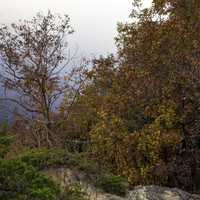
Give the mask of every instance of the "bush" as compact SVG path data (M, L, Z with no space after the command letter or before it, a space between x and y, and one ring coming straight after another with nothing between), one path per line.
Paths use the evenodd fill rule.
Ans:
M9 148L13 140L13 138L12 137L8 135L8 128L6 122L4 125L3 123L0 127L0 158L4 158L4 157L9 150Z
M99 173L99 171L97 163L91 159L90 159L88 154L86 153L73 153L75 154L71 154L69 158L69 162L70 166L77 168L79 170L83 171L88 174L92 174L93 175Z
M21 161L25 162L26 164L31 165L40 170L44 170L42 169L53 167L67 164L69 162L68 159L68 154L63 150L51 149L40 149L38 150L33 150L29 151L24 154L20 156Z
M47 177L41 174L35 169L33 167L29 166L24 163L20 161L14 160L1 160L0 163L0 199L7 200L48 200L56 200L59 193L59 189L53 181Z
M64 193L62 199L67 200L87 200L89 199L87 194L85 190L84 190L80 184L73 184L68 187L67 188Z
M71 167L75 167L80 170L83 171L90 173L94 173L98 171L96 163L88 158L88 155L85 153L73 153L65 152L64 150L54 149L42 149L38 150L31 150L21 155L20 158L21 161L24 162L29 165L33 166L38 169L41 170L52 167L66 166L70 168Z
M96 186L102 189L106 192L113 194L115 194L121 196L125 196L127 191L128 191L129 185L127 181L123 178L119 176L111 175L107 175L103 176L98 178L100 179L97 179Z

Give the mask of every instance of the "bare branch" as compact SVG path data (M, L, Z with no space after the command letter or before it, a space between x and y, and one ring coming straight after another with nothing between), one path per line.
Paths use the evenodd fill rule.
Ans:
M0 101L9 101L13 102L21 107L27 111L33 113L42 113L40 110L28 108L27 106L23 105L23 103L18 101L18 100L10 98L0 98Z

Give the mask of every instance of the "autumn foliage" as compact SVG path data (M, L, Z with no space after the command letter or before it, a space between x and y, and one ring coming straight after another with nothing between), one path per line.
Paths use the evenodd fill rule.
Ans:
M98 166L98 174L111 173L116 177L120 176L128 180L131 186L140 185L155 184L181 188L193 192L200 192L199 182L200 170L200 86L200 2L196 0L154 0L150 8L144 9L140 6L141 0L134 0L131 16L132 22L124 24L118 24L118 35L115 39L117 48L117 55L100 56L85 64L87 68L82 68L75 77L71 77L68 86L78 83L73 89L68 88L63 94L63 99L57 111L51 110L51 118L53 122L51 129L51 136L57 135L59 143L54 143L56 147L62 148L71 153L86 153L84 159L94 161ZM28 146L33 147L37 146L29 143L36 143L29 140ZM42 142L37 140L39 146L43 146ZM54 87L50 93L54 94Z
M195 181L195 177L199 175L199 131L200 125L199 118L200 94L198 89L200 81L199 72L199 45L200 39L199 20L200 14L198 1L164 1L154 0L151 8L147 9L142 9L139 5L139 1L134 2L135 7L132 14L133 22L125 24L118 24L118 30L119 34L116 38L116 44L118 48L118 56L111 55L92 60L93 68L85 72L87 79L87 83L81 92L77 105L87 108L87 113L92 113L93 121L83 113L77 114L84 117L84 121L90 121L89 132L87 139L91 141L91 151L101 163L107 164L111 168L114 173L127 177L130 183L134 185L141 184L161 184L180 187L190 190L198 190L198 182ZM182 170L180 166L184 166Z

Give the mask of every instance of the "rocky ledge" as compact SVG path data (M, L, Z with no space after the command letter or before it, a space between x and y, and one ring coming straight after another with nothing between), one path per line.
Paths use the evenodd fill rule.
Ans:
M130 191L126 199L129 200L200 200L200 196L196 195L193 195L179 189L175 188L171 188L155 186L154 185L152 186L140 186L136 187L133 191Z
M93 185L87 182L84 174L79 171L74 171L69 169L62 168L58 169L54 169L46 171L46 174L50 176L63 187L64 187L70 183L75 183L80 182L87 194L89 200L200 200L200 195L197 195L191 194L182 190L175 188L162 187L154 185L148 186L138 186L133 189L134 190L129 191L125 197L121 197L111 194L106 193L93 186Z

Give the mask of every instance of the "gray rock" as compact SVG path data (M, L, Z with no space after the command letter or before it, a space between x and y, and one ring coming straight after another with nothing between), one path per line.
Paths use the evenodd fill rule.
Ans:
M171 188L155 186L138 186L132 191L130 191L127 197L128 200L200 200L200 196L196 195L193 195L179 189L175 188Z

